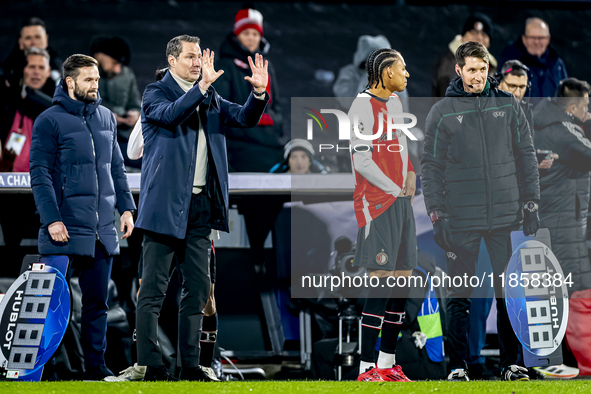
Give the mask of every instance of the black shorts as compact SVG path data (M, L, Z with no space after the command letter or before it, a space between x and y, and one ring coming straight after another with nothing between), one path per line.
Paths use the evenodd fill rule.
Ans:
M411 270L417 267L417 241L414 215L411 203L411 195L397 198L391 206L384 212L365 226L359 229L354 261L354 265L367 268L371 270L384 270L388 271L401 270Z

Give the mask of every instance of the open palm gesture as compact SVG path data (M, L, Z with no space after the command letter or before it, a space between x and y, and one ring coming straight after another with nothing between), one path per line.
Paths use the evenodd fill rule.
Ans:
M200 87L205 90L225 72L223 70L215 71L214 66L214 52L207 49L203 51L201 59L202 64L201 69L202 79L200 83Z
M266 89L268 82L268 61L264 60L262 55L256 54L255 57L255 62L253 63L252 59L249 55L248 59L252 73L252 77L246 76L244 79L251 83L255 91L262 93Z

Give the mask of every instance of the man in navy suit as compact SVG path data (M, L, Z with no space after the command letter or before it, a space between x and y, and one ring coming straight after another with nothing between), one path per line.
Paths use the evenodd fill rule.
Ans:
M267 62L257 54L254 62L249 58L252 76L244 78L252 84L253 90L244 105L231 103L219 96L211 85L224 73L213 69L214 54L207 49L201 53L199 37L184 35L173 38L167 45L168 71L162 80L148 86L144 93L141 117L144 142L144 149L138 219L136 226L144 230L144 243L143 254L144 268L138 302L137 323L138 365L148 366L144 380L176 380L164 367L157 337L158 318L167 287L171 263L175 252L183 279L179 315L179 344L182 380L213 380L199 367L199 358L203 311L210 293L209 261L211 251L210 230L228 231L228 171L225 134L222 126L251 128L257 125L269 99L266 89L268 81Z

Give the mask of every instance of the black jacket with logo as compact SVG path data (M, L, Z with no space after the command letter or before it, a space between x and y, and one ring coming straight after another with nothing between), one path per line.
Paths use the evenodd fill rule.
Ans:
M437 211L438 216L450 218L450 228L458 230L487 230L509 227L519 224L522 219L522 203L529 201L539 201L539 175L529 125L519 104L512 94L498 89L497 81L489 77L483 93L477 94L466 93L463 88L462 80L458 78L451 82L445 98L432 107L427 118L421 177L427 212Z
M587 238L587 217L590 195L591 141L587 139L577 119L569 115L552 100L544 99L534 109L536 134L535 145L537 149L550 150L559 155L559 159L555 160L551 168L540 170L540 181L541 191L540 212L541 226L550 229L552 250L561 265L565 275L572 273L573 286L568 287L570 291L591 289L591 264L588 257Z

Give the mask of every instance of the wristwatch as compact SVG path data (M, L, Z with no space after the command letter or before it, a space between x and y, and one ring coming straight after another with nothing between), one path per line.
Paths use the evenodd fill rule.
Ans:
M257 93L253 88L253 94L256 98L260 98L259 99L264 97L266 93L266 90L265 90L261 93Z
M537 210L538 210L538 204L533 201L529 201L524 204L524 210L528 210L529 212L533 212Z

